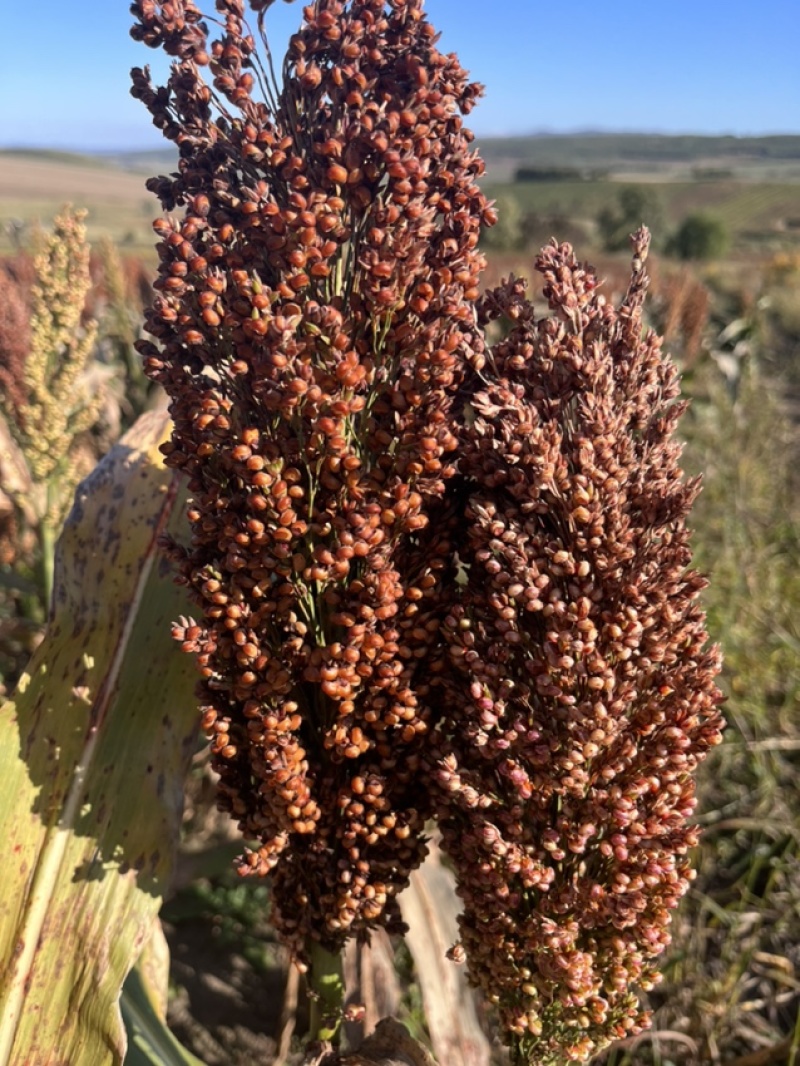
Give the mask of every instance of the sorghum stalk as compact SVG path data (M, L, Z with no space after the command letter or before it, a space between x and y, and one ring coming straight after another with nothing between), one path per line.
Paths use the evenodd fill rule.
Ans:
M471 979L496 1005L516 1062L543 1066L587 1059L611 1041L646 1026L635 992L657 982L656 959L668 943L670 915L691 880L688 851L695 844L693 771L720 737L718 651L709 648L698 596L706 581L692 570L687 517L699 484L683 479L674 428L682 411L677 370L642 323L648 233L636 233L632 280L618 309L605 301L592 268L578 263L568 245L546 247L537 261L550 311L538 321L521 283L512 279L482 300L482 322L504 319L511 331L490 350L462 436L460 469L470 492L458 555L466 578L444 624L452 666L443 688L445 711L434 738L440 757L431 768L438 787L437 815L464 905L457 956L466 955Z
M158 221L159 294L147 317L146 371L169 392L174 428L166 460L190 478L192 542L188 552L173 549L200 616L177 623L175 633L200 664L203 721L220 778L219 803L259 845L240 859L240 873L272 874L276 927L300 957L308 959L313 941L336 953L347 937L380 925L400 927L396 897L423 856L430 800L418 777L431 723L429 649L440 642L441 574L451 554L453 506L443 498L458 448L450 414L469 365L480 366L483 346L474 307L483 260L477 249L479 226L493 217L476 183L483 169L461 120L479 94L454 58L438 52L420 0L319 0L305 8L302 29L291 39L280 86L272 77L262 25L267 3L250 3L258 15L255 34L247 27L242 0L216 0L221 36L210 41L207 24L191 0L136 0L134 36L176 58L166 87L154 88L146 71L135 70L133 91L180 150L179 172L150 182L166 210L182 210Z
M342 1016L342 1009L345 993L343 955L339 952L329 952L318 940L311 940L308 945L309 955L308 979L313 992L310 1004L309 1031L313 1039L323 1042L335 1041L338 1037Z

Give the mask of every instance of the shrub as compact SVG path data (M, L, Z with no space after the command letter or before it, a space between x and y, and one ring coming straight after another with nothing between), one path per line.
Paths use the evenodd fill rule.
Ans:
M622 187L616 196L616 204L601 211L597 219L598 226L604 249L611 252L627 250L631 233L646 225L650 231L658 236L663 228L663 209L657 194L647 187L630 185Z
M501 194L494 205L498 216L496 224L489 228L485 229L482 235L482 245L486 250L507 251L519 248L523 241L524 231L524 217L519 201L515 195Z
M666 249L667 253L683 260L708 260L718 258L723 254L729 244L729 235L725 225L719 220L704 213L695 213L688 216L669 240Z

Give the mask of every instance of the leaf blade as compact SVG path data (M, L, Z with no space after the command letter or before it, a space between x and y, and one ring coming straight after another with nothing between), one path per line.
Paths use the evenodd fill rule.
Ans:
M7 798L0 808L0 828L16 862L6 874L0 913L0 1064L121 1064L126 1044L118 1006L121 986L149 934L171 871L180 818L183 782L197 732L192 663L169 642L167 625L186 606L156 545L161 531L182 528L178 483L159 461L158 445L168 429L165 415L145 415L80 488L58 548L53 609L46 635L13 699L0 708L0 779L7 783Z

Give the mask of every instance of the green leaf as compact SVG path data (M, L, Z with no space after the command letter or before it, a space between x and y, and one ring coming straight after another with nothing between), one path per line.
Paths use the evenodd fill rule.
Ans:
M146 987L138 965L130 974L125 984L121 1005L122 1014L129 1040L124 1066L203 1066L202 1062L181 1045L167 1027Z
M124 1017L125 1011L124 1001L129 984L135 973L137 973L153 1009L161 1020L166 1020L169 990L170 951L160 919L155 919L152 932L137 961L135 969L129 976L123 989L123 1000L121 1004Z
M0 1066L102 1066L122 1063L127 1046L119 1005L122 985L151 933L172 870L182 808L182 786L195 743L197 729L193 663L169 638L169 623L187 607L156 544L161 533L183 528L183 509L177 480L162 465L157 447L168 431L165 414L148 414L141 419L79 488L57 549L53 603L48 630L13 698L0 709L0 834L5 851L0 899Z

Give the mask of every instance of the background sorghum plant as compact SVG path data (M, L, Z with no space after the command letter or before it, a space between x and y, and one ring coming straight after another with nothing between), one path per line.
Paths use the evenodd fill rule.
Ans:
M80 475L75 453L75 440L91 427L97 416L99 399L86 382L96 337L96 323L84 320L84 307L91 284L88 247L84 222L85 212L67 209L54 220L52 233L40 235L33 261L34 282L30 295L30 319L26 332L29 338L22 369L22 395L10 394L9 421L23 449L36 482L51 485L47 512L53 522L60 522L70 504L72 493ZM57 476L59 485L52 484Z
M457 956L466 954L471 979L497 1007L516 1062L546 1064L585 1060L613 1040L647 1025L635 993L657 982L656 959L668 942L669 917L691 880L688 852L695 842L693 770L720 738L717 649L709 649L698 595L706 582L692 569L686 518L699 484L683 479L674 429L682 411L677 370L661 352L659 337L641 328L648 235L643 229L634 238L635 255L630 288L617 309L605 301L592 268L577 262L569 245L550 244L537 259L550 312L538 321L521 282L512 279L483 298L480 317L486 325L502 320L511 330L491 348L469 405L459 468L470 490L463 537L457 541L461 588L444 624L451 666L442 683L445 712L435 733L440 759L430 766L439 789L437 815L464 906Z
M13 495L9 529L16 544L30 548L31 532L38 546L24 555L35 556L37 593L46 610L51 591L54 543L79 481L92 467L97 457L86 436L97 422L105 392L92 379L97 326L84 309L92 283L89 266L90 251L83 222L86 213L66 208L54 221L52 232L38 234L32 260L19 259L17 268L3 271L0 289L7 297L0 325L0 382L3 386L2 409L9 431L20 451L19 464L24 470L24 487Z
M453 510L443 493L456 468L451 410L469 366L481 367L483 346L474 308L483 260L477 250L479 227L494 218L476 183L483 169L461 120L479 94L453 56L440 55L420 0L316 0L290 43L281 86L274 81L263 23L266 3L253 3L255 34L246 24L243 0L216 0L221 36L214 41L193 2L136 0L134 37L175 57L167 86L155 89L146 70L134 70L134 91L181 153L178 173L150 182L166 210L183 209L160 220L158 297L146 320L155 342L142 345L147 373L169 393L174 427L166 461L190 477L192 541L188 553L173 549L201 617L177 623L175 633L200 664L203 720L220 777L219 802L260 845L242 857L240 872L273 873L275 924L298 954L311 938L336 951L349 934L400 922L395 898L426 851L423 829L431 803L418 778L432 718L427 660L439 642L443 569L452 552Z

